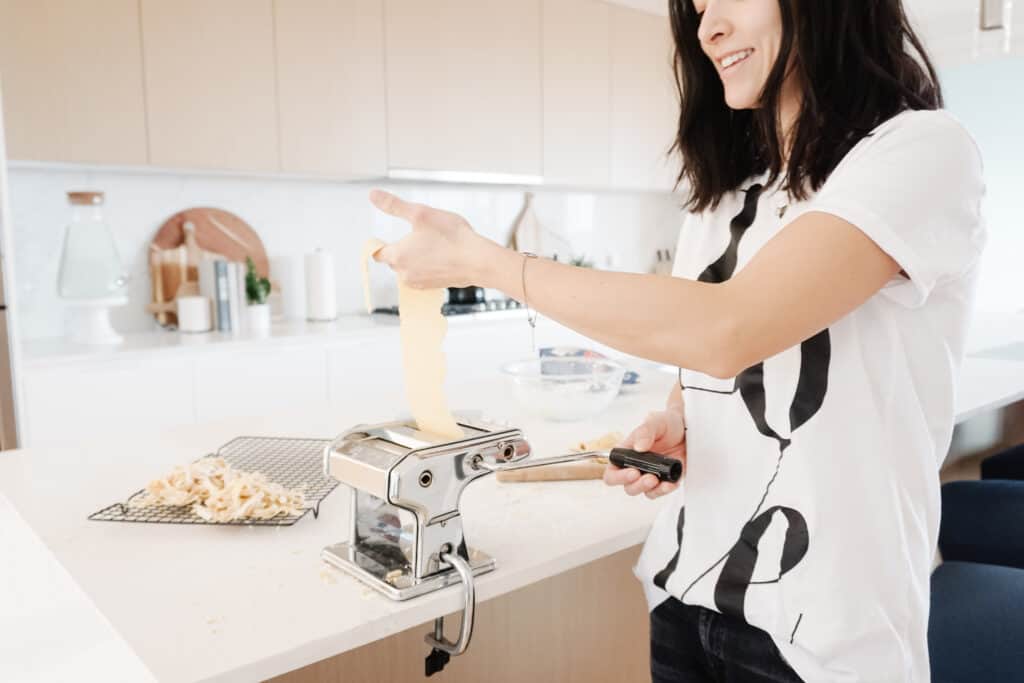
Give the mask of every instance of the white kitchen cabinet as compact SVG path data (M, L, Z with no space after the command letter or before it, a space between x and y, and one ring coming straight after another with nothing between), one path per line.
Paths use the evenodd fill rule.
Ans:
M392 330L382 334L371 342L355 340L331 346L327 350L327 373L331 409L338 417L342 429L359 423L391 420L408 413L408 404L406 400L399 334L397 326Z
M541 76L540 48L541 0L432 0L388 0L385 10L389 166L393 169L500 173L538 176L542 173Z
M391 330L377 332L374 340L355 340L333 344L327 350L327 371L332 412L337 413L341 429L358 423L392 420L410 413L405 390L399 331L397 326ZM524 316L520 321L450 321L443 347L446 362L445 391L452 411L472 411L484 408L479 402L479 387L502 375L501 366L507 362L533 357L536 353L531 346L530 328ZM537 346L578 346L608 352L607 348L552 321L539 319L536 335Z
M155 438L177 426L235 418L321 410L326 404L337 418L336 433L356 424L392 420L408 413L398 325L347 336L285 340L247 341L210 340L208 347L166 349L166 340L154 340L150 349L137 341L124 357L108 349L91 351L71 346L65 354L34 354L23 371L23 420L20 426L24 447L71 445L83 439ZM443 348L447 362L446 391L452 410L485 410L502 363L533 356L530 330L525 318L517 320L451 322ZM608 352L604 347L548 319L539 318L536 334L537 347L572 345Z
M323 175L342 178L380 176L386 172L387 159L384 56L383 0L274 0L274 15L282 171L293 173Z
M162 166L258 171L279 170L272 0L141 0L141 16L151 164Z
M613 5L611 12L611 151L612 184L615 188L666 191L672 189L680 165L676 157L667 156L677 132L678 104L672 70L673 43L667 18Z
M325 355L322 347L296 346L289 348L241 351L229 354L213 353L199 355L196 359L195 402L197 419L201 422L234 417L258 416L286 410L300 410L307 406L325 406L328 400Z
M543 0L543 173L546 184L603 187L610 183L610 22L611 8L606 3L595 0Z
M57 364L44 368L33 368L23 374L23 390L27 428L22 436L23 447L38 448L55 445L70 445L82 440L98 440L136 434L154 436L175 426L194 423L193 396L193 364L187 357L107 360L83 364Z
M5 122L10 159L129 164L145 164L147 155L138 0L0 0L0 78L3 82Z
M524 316L519 324L510 323L494 329L490 333L484 334L457 323L449 328L444 347L448 365L447 374L449 384L454 386L464 383L471 383L485 377L493 377L501 374L501 366L505 363L519 359L528 358L532 355L530 327Z
M369 343L353 341L335 345L328 349L328 371L332 412L337 414L341 428L363 422L387 421L410 415L405 389L399 332L396 328L372 340L372 352L368 352ZM498 377L501 364L529 351L529 336L524 319L523 330L517 330L510 336L505 334L506 328L483 331L470 325L461 329L462 323L451 324L443 346L446 362L445 392L452 410L477 410L480 406L467 403L459 397L473 394L472 388L482 379Z

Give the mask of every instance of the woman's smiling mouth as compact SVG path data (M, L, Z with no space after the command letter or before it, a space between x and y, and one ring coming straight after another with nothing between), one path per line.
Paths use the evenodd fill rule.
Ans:
M739 65L743 63L749 56L753 54L754 49L748 49L732 52L717 60L720 68L723 75L728 74L737 69Z

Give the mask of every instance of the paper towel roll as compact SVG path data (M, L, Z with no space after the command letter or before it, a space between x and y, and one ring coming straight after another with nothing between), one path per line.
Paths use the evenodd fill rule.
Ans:
M309 321L329 321L337 318L337 298L333 254L319 249L305 256L306 306L306 316Z
M192 333L207 332L211 330L211 302L206 296L187 296L176 298L178 325L179 331Z
M283 318L291 320L301 320L306 318L306 287L304 279L304 266L303 255L298 254L275 257L271 259L271 271L280 287L280 310L273 312L281 314Z

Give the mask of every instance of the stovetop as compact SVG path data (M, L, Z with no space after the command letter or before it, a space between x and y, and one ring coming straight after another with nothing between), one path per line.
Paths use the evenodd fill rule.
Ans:
M523 308L521 303L513 299L496 299L482 302L461 304L446 303L441 306L441 313L446 316L450 316L485 313L495 311L503 311ZM379 307L372 310L375 314L398 315L399 311L398 305L387 307Z

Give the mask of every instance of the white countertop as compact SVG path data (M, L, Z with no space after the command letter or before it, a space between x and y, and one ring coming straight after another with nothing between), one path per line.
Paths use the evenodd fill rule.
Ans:
M327 323L298 320L275 320L268 334L215 332L194 334L163 330L125 334L122 345L102 346L77 344L61 338L25 340L22 346L22 359L27 367L46 367L53 364L182 353L235 351L244 348L266 348L276 345L341 341L394 333L398 323L397 318L387 315L347 314ZM1024 313L1013 314L980 312L973 318L967 343L968 353L1024 339ZM527 317L523 309L448 317L449 333L455 335L513 321L520 322ZM537 323L542 326L558 326L542 316Z
M991 348L998 347L1016 342L1024 342L1024 311L1015 313L977 312L972 319L969 329L966 348L967 355Z
M1024 357L1020 361L995 359L968 356L964 361L957 400L957 424L962 423L985 412L996 410L1020 400L1024 399Z
M957 423L963 422L984 412L998 409L1015 402L1024 399L1024 349L1014 346L1024 342L1024 314L980 313L974 317L969 331L957 402Z
M279 674L398 632L460 608L461 596L458 587L405 602L392 602L326 565L318 558L322 547L348 538L348 491L341 486L322 503L319 520L308 516L291 528L211 527L89 522L87 515L124 497L173 465L194 459L239 435L331 437L360 421L359 415L282 415L263 420L241 419L159 435L145 442L129 439L76 447L0 454L0 490L159 681L249 681ZM499 484L489 476L467 488L462 505L467 542L498 558L498 569L478 579L478 600L486 600L640 543L662 502L629 497L596 481L549 484ZM509 419L524 429L538 455L561 453L580 439L596 437L612 429L626 431L662 403L673 380L670 374L652 372L645 390L619 396L613 409L597 420L559 424L526 418L490 380L452 396L454 406L470 405ZM12 664L0 660L0 679L6 680L4 667Z
M149 683L156 680L124 641L21 517L6 498L0 493L0 547L2 551L3 571L0 575L0 667L0 678L7 683L42 680L51 681L97 681Z
M75 343L63 338L24 340L22 347L22 359L27 367L47 367L55 363L88 362L113 359L202 352L229 352L250 348L269 348L276 345L317 344L371 337L383 334L393 334L398 327L398 317L386 314L347 314L329 322L314 322L302 320L275 320L267 334L245 331L238 333L223 332L187 333L161 329L125 334L123 342L117 345L91 345ZM449 333L457 335L463 331L478 330L490 325L526 321L526 312L521 309L448 316Z
M219 332L197 333L180 333L176 331L159 329L151 331L125 334L123 343L115 345L91 345L75 343L63 338L27 340L23 343L22 357L27 366L46 366L56 362L69 362L88 361L159 354L192 353L199 351L229 351L252 346L265 347L277 344L289 344L299 342L311 343L334 339L346 339L375 334L380 329L392 329L397 327L397 320L386 316L348 315L331 322L275 321L268 334Z
M56 561L38 555L40 572L58 561L127 646L115 657L126 672L138 664L131 653L160 681L246 681L273 676L393 634L458 609L462 597L456 587L398 604L378 595L319 561L321 547L347 538L348 492L341 486L323 502L319 520L308 516L293 528L204 527L88 522L87 515L125 496L175 464L189 461L240 435L330 437L363 420L357 401L337 414L278 415L272 418L230 420L140 439L114 435L106 443L0 454L0 496L6 496L15 510L0 505L0 529L20 516ZM486 600L641 543L663 502L629 497L596 481L505 485L486 477L467 488L462 505L467 542L498 558L498 569L478 579L478 599ZM674 377L651 369L641 375L641 387L619 397L612 409L597 419L567 424L548 423L526 416L494 379L459 388L450 398L454 407L467 406L508 420L523 428L538 455L557 454L576 441L612 430L629 431L648 411L659 408ZM958 422L1024 395L1024 362L968 356L965 362L957 408ZM7 680L45 649L46 643L14 639L13 657L0 657L0 679ZM970 353L1011 342L1000 324L973 336ZM52 680L26 669L22 680ZM47 588L29 585L42 600Z

